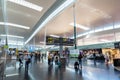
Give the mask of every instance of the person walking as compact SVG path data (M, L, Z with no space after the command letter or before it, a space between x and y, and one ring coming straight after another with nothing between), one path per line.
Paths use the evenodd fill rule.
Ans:
M19 66L23 65L22 59L23 59L21 54L20 56L19 54Z
M52 64L51 63L51 60L52 58L50 54L48 56L48 65Z
M26 54L25 57L25 71L28 71L29 67L29 63L31 62L31 58L29 54Z
M81 53L78 55L78 57L79 65L82 70L82 57L83 57Z

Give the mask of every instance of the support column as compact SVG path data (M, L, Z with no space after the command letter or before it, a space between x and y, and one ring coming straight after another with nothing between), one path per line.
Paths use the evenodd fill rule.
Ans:
M59 47L60 57L62 56L63 48L62 42L62 38L60 38L60 43Z
M73 5L73 11L74 23L74 39L75 49L77 49L76 38L76 20L75 9L75 5Z

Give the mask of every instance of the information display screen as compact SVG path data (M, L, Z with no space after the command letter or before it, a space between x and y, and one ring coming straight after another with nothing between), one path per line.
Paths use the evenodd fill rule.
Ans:
M46 45L53 45L54 43L54 37L47 36L46 39Z
M62 45L71 46L73 46L74 42L74 39L66 38L62 38Z
M46 45L59 45L72 46L74 45L74 39L66 38L59 37L61 38L54 37L48 36L46 38Z

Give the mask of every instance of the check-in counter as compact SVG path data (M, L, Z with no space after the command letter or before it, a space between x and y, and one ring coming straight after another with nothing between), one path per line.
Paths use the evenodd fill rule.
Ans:
M113 65L116 67L120 67L120 58L117 58L113 59Z

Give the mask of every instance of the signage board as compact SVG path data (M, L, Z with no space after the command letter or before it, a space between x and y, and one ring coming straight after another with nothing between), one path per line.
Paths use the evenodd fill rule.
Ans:
M59 37L61 38L48 36L46 38L46 45L59 45L72 46L74 45L74 39L66 38Z

